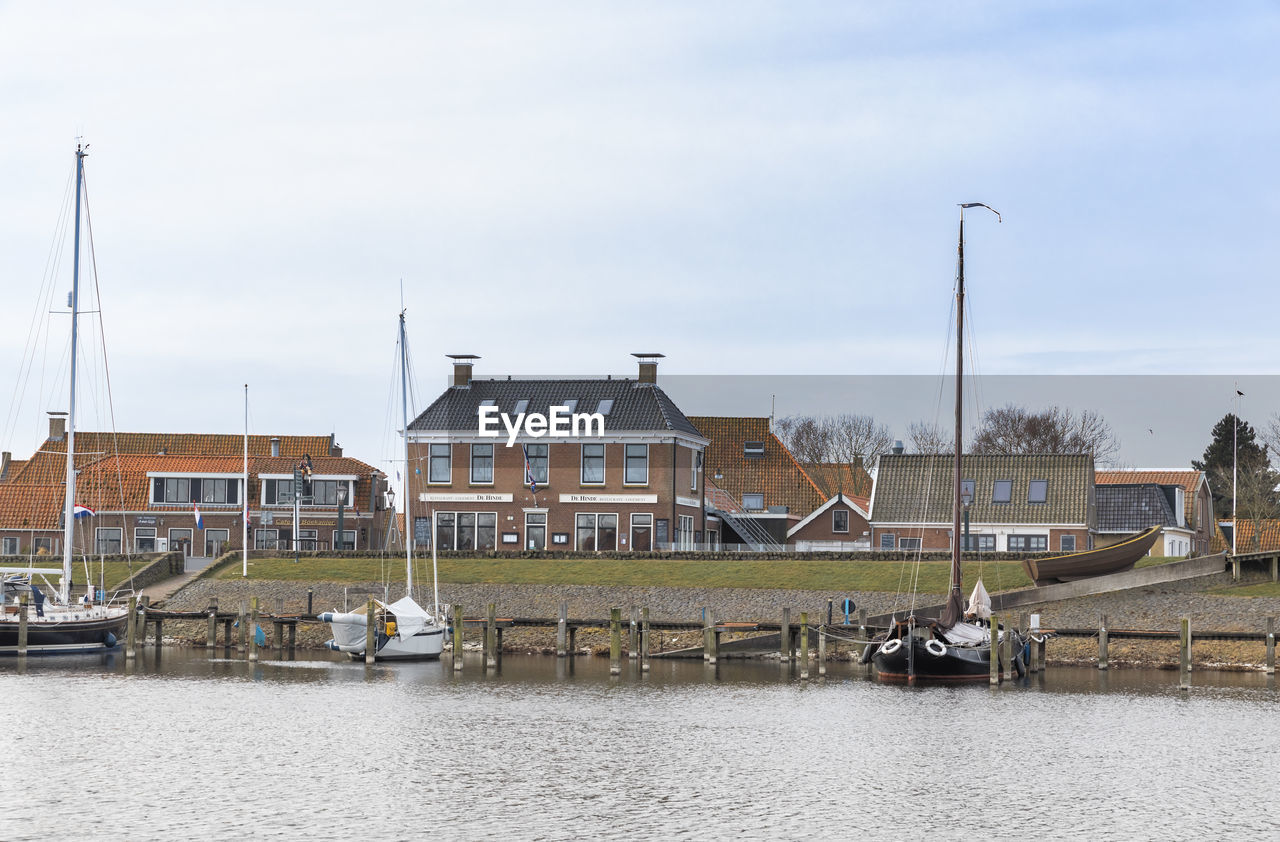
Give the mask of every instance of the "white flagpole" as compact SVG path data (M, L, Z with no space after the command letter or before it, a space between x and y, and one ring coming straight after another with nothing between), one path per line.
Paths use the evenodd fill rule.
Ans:
M243 448L242 485L243 503L242 526L242 577L247 577L248 537L249 502L249 490L247 461L248 453L248 384L245 384L244 389L245 396L244 403L244 429Z

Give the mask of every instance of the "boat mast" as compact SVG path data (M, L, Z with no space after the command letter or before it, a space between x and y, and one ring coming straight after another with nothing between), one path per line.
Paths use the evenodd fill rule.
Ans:
M407 410L407 354L405 316L405 312L402 308L399 318L402 378L402 412L405 454L405 485L403 493L405 508L405 528L404 532L406 553L406 572L407 594L412 598L412 537L413 533L409 515L411 482L409 452L408 415Z
M77 145L74 245L73 266L73 287L71 295L71 336L69 406L66 451L66 471L63 536L63 573L60 588L60 601L64 604L69 603L71 575L75 488L74 444L75 428L77 355L78 351L78 300L80 263L81 209L83 174L83 159L87 153L81 145Z

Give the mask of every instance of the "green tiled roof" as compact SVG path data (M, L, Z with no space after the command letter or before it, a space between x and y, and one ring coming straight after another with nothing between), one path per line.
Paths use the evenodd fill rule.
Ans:
M962 458L962 477L975 482L975 495L970 510L970 523L1091 524L1094 471L1092 455L1084 454L1053 454L1049 455L967 455ZM952 518L953 457L948 455L888 454L880 457L872 502L871 520L875 523L950 523ZM1029 488L1031 480L1047 480L1047 494L1045 503L1029 503ZM1007 504L992 502L996 480L1012 481L1010 500Z

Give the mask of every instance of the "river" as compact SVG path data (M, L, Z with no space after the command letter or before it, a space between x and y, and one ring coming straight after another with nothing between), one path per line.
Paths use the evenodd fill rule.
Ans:
M879 685L848 664L833 665L825 679L800 682L794 668L775 661L731 661L710 668L697 661L654 661L647 676L631 661L613 678L606 659L507 655L498 671L485 672L471 654L461 675L444 663L363 666L316 654L256 663L171 647L128 664L120 655L0 660L0 691L8 727L0 758L0 839L350 838L417 839L438 833L450 839L728 839L869 838L1171 839L1280 834L1280 807L1270 787L1280 769L1276 683L1258 674L1196 672L1191 692L1177 690L1177 673L1057 668L1027 683L1002 687L914 688Z

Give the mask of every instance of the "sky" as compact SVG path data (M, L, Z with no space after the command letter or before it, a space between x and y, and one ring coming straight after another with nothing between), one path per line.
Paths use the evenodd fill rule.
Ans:
M1272 3L738 3L68 3L0 2L0 95L7 127L0 145L0 294L7 316L0 338L0 391L12 393L0 447L25 456L43 439L45 409L65 409L56 353L23 376L28 324L36 324L41 353L64 339L66 316L49 314L48 289L69 290L69 258L48 279L78 137L90 144L86 168L116 428L125 431L242 432L247 382L251 433L334 434L349 454L386 470L395 454L395 329L403 293L420 408L446 385L449 352L480 354L477 375L634 375L633 351L662 351L661 378L717 376L735 385L680 397L687 414L765 414L780 384L799 374L856 377L935 375L945 368L960 202L987 201L1004 216L968 215L966 261L974 360L982 375L1093 377L1194 375L1168 410L1189 430L1157 443L1147 404L1120 392L1102 401L1085 386L1073 403L1113 415L1127 463L1169 466L1199 455L1240 378L1275 375L1280 162L1280 10ZM847 410L897 419L905 410L851 394L838 407L819 389L791 390L778 415ZM1241 414L1258 425L1280 408L1270 386L1247 399ZM1029 384L1007 400L1039 401Z

